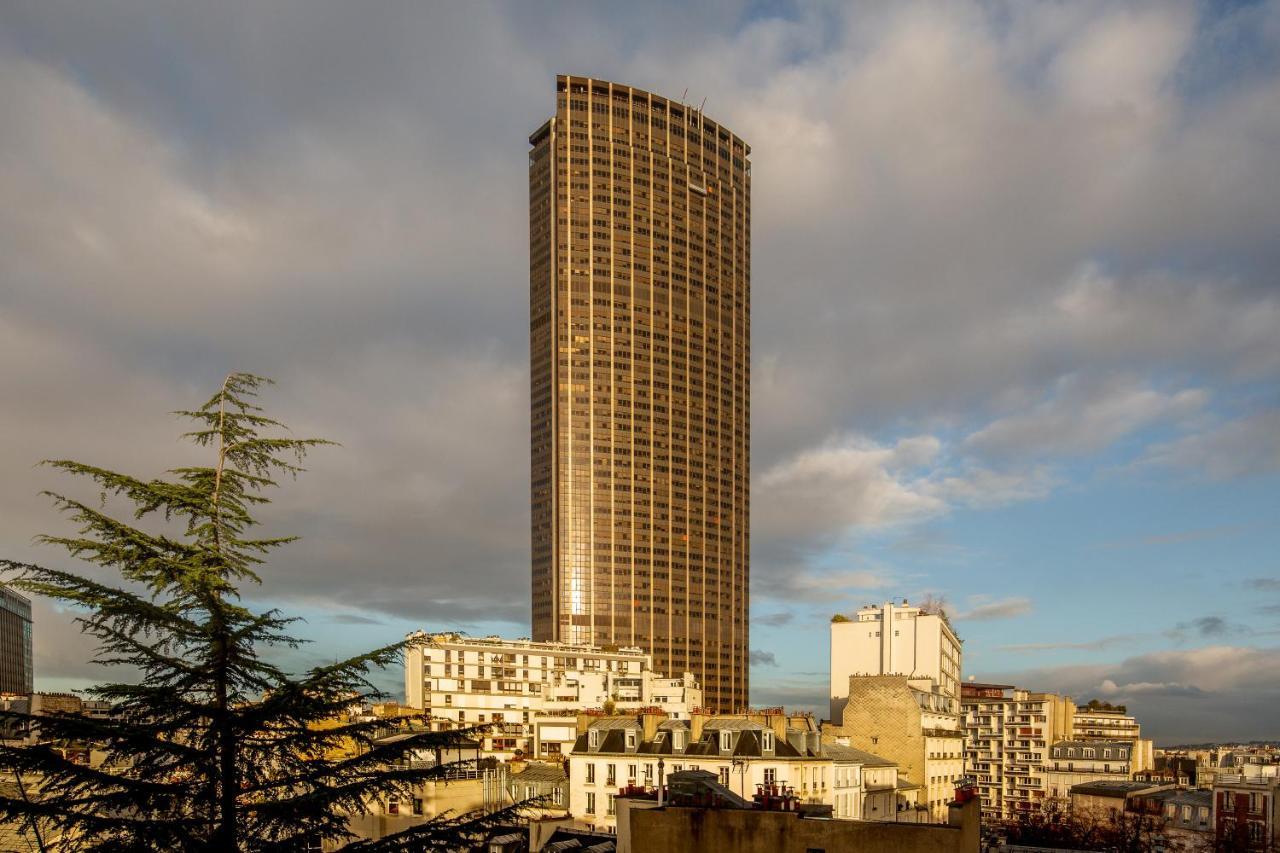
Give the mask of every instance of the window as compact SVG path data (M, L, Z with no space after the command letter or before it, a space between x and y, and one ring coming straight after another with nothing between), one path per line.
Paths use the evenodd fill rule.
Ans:
M764 769L763 774L763 778L766 785L776 783L776 768L769 767Z
M631 763L628 767L627 779L629 784L633 784L638 780L637 769L637 765Z
M588 733L588 741L590 749L598 749L600 738L598 730L590 730Z
M720 731L720 749L723 751L728 750L732 748L732 733L729 731Z
M412 814L416 816L422 816L424 813L424 802L422 798L415 798L412 799Z
M626 731L626 747L629 749L635 749L637 745L638 731L630 729Z
M616 814L616 795L609 793L607 801L607 815L611 816Z
M774 749L774 733L771 731L762 732L762 738L761 745L763 750L768 751Z
M400 813L399 808L400 804L398 799L389 799L386 804L386 813L389 815L397 815Z
M616 764L611 763L606 766L606 785L613 786L617 784L616 770Z
M685 747L686 731L678 729L672 734L673 749L682 751Z
M587 764L586 769L586 783L591 784L595 783L595 764Z
M586 801L585 812L588 814L595 814L596 810L596 796L594 792L588 792L586 795Z
M562 805L563 795L562 788L558 786L553 788L551 797L552 801L555 805Z

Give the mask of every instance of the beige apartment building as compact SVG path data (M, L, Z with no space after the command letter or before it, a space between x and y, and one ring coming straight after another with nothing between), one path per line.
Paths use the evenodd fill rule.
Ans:
M959 700L940 691L931 679L894 675L850 676L841 725L830 724L823 727L824 738L881 756L897 765L900 784L911 784L919 787L918 804L927 810L928 819L934 822L947 822L948 804L954 799L956 783L964 773L964 733L962 729Z
M671 679L653 670L652 657L636 648L605 649L558 643L538 643L526 639L476 638L455 632L411 633L405 655L405 705L430 713L434 727L449 728L486 724L494 727L482 737L481 750L489 755L507 759L517 754L555 760L568 751L577 735L575 718L580 711L612 705L618 711L657 707L674 719L686 719L702 705L702 692L690 672Z
M690 105L616 83L582 77L558 76L555 115L529 137L530 253L532 620L535 640L643 648L663 672L693 671L711 708L726 711L746 706L748 691L750 304L750 149L743 140Z
M1057 798L1068 798L1072 787L1079 784L1108 781L1113 782L1131 781L1134 742L1125 740L1063 740L1050 745L1045 774L1047 796Z
M1127 741L1131 744L1129 773L1148 770L1154 766L1154 746L1152 740L1141 738L1141 727L1136 718L1120 710L1093 709L1082 707L1076 710L1073 738L1085 741Z
M1048 793L1046 774L1049 768L1049 746L1070 737L1073 731L1075 704L1070 698L1050 693L1036 693L1005 685L970 682L962 685L961 705L964 715L966 768L975 779L981 797L984 820L1001 820L1038 809Z
M830 627L830 649L831 721L841 720L850 676L881 675L897 675L931 679L941 693L959 700L962 645L943 612L911 605L905 599L900 605L891 602L863 607L851 616L838 615L833 617Z

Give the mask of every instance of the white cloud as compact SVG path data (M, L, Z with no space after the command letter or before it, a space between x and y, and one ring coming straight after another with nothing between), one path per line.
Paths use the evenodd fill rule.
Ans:
M1252 646L1213 645L1199 648L1158 651L1110 663L1036 668L1022 672L978 673L979 678L1014 683L1029 689L1064 693L1081 702L1098 696L1127 706L1142 722L1144 736L1154 737L1158 744L1277 738L1280 734L1274 708L1280 694L1280 649Z
M1093 453L1104 449L1130 433L1161 422L1178 421L1201 411L1209 397L1204 389L1188 389L1167 393L1144 386L1129 379L1115 378L1105 381L1091 382L1077 375L1068 375L1059 380L1048 398L1027 411L1009 415L991 423L968 437L964 445L974 451L993 456L1061 456Z
M1029 614L1033 609L1031 599L1023 596L1016 596L993 600L983 596L970 598L970 609L954 612L954 619L969 621L989 621L1013 618Z
M1145 458L1145 463L1197 470L1214 479L1225 479L1280 471L1280 411L1264 411L1216 426L1205 431L1153 446Z

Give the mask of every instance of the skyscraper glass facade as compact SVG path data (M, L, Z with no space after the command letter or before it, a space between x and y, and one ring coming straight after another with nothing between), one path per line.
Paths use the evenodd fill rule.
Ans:
M657 670L696 673L709 707L727 712L746 705L748 688L750 288L750 149L740 138L690 106L620 84L563 75L556 80L556 114L530 137L530 291L533 598L534 639L639 647L652 653Z

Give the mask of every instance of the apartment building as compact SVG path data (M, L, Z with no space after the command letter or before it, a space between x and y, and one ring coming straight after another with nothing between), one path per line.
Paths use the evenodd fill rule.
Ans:
M653 670L651 656L636 648L603 648L492 637L475 638L454 632L428 634L421 631L410 635L405 657L406 705L431 714L434 726L445 728L498 724L484 737L483 750L504 759L517 755L557 758L576 736L574 720L579 710L611 706L618 711L657 707L673 718L686 719L702 704L702 691L690 672L671 679Z
M867 764L876 770L872 777L880 784L886 769L897 770L885 759L856 750L824 744L814 719L804 715L786 715L780 710L722 716L695 714L688 720L676 720L657 713L605 717L581 716L580 734L569 757L569 813L582 824L613 832L617 825L617 798L629 792L651 790L673 774L693 770L709 772L731 794L749 801L761 788L786 792L800 803L831 806L833 816L854 819L887 819L898 810L887 808L885 792L877 789L875 811L867 813ZM889 785L897 781L890 773Z
M1274 850L1280 842L1280 764L1241 763L1236 773L1218 773L1213 781L1212 796L1213 825L1219 839L1234 843L1232 849L1244 849L1264 851Z
M964 733L962 729L959 699L942 692L931 679L896 675L856 676L849 677L841 725L829 724L823 727L824 737L882 756L898 766L899 777L920 787L919 802L927 811L928 820L945 823L957 782L964 773Z
M864 607L851 616L836 614L830 625L830 659L831 721L840 721L848 695L846 691L851 676L896 675L931 679L942 694L959 700L962 653L961 642L941 609L910 605L905 598L900 605L889 602Z
M1085 741L1127 741L1131 744L1130 755L1130 773L1152 769L1154 762L1154 746L1152 740L1141 738L1141 728L1139 722L1122 708L1101 708L1082 706L1076 710L1073 739Z
M1131 767L1133 742L1128 740L1066 740L1053 743L1050 749L1049 762L1044 774L1047 796L1058 798L1068 798L1074 785L1104 781L1131 782Z
M964 714L965 756L968 773L974 777L981 796L983 817L987 820L999 820L1037 809L1048 793L1045 774L1049 765L1048 745L1069 738L1073 730L1074 702L1069 698L1050 693L1035 693L1008 685L970 683L962 685L961 706Z

